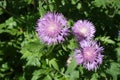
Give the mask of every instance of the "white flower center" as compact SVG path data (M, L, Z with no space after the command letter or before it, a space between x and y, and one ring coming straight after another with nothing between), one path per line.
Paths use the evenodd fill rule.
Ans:
M85 35L87 32L87 28L84 27L79 29L80 34L81 34Z
M90 57L92 54L92 52L88 51L86 52L86 56Z
M95 50L92 48L87 48L84 52L84 57L87 61L91 62L95 60L96 54L94 54Z
M51 32L53 32L55 29L55 27L53 26L51 26L47 29Z
M51 23L48 28L49 33L50 32L54 32L56 29L56 25L53 23Z

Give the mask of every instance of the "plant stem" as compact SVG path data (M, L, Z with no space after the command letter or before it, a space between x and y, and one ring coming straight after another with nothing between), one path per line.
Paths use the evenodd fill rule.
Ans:
M51 45L53 46L50 46L47 52L46 56L48 56L53 50L55 46L56 45Z

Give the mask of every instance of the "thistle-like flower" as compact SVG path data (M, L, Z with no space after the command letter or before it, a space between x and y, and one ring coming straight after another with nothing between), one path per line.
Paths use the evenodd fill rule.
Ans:
M66 37L68 34L69 29L68 31L67 21L62 14L57 13L53 13L49 12L45 15L44 16L44 17L40 19L38 19L36 31L37 31L38 35L43 42L49 44L47 45L51 44L55 44L60 43L65 40L64 37Z
M83 20L78 20L74 25L72 28L73 33L76 37L78 41L80 41L86 39L88 40L92 38L93 36L94 38L94 34L96 30L95 29L94 25L90 22L86 20L81 21Z
M102 50L103 52L103 47L100 47L97 43L96 41L88 41L84 40L80 42L81 49L76 49L75 52L75 56L74 57L78 65L82 64L85 68L89 70L93 70L97 68L99 64L102 64L103 56L104 55L101 55Z

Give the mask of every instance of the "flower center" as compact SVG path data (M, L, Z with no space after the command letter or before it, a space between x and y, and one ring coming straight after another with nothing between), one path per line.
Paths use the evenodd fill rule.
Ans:
M85 35L87 32L87 28L83 27L79 29L79 33L83 35Z
M47 28L44 30L46 30L45 34L50 37L54 37L58 36L59 33L61 29L61 27L53 21L54 22L50 22L47 24Z
M93 48L86 48L84 51L84 57L86 61L93 62L94 61L96 56L95 51Z
M51 23L48 28L49 33L50 32L54 32L56 30L57 26L53 23Z

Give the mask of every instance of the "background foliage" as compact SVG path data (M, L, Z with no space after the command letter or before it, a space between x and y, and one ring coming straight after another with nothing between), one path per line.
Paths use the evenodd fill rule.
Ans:
M118 35L118 31L120 31L120 1L118 0L0 0L0 80L119 80L120 78L120 35ZM69 20L68 22L69 26L72 26L77 20L81 19L85 19L89 20L94 23L95 27L96 25L96 30L95 39L98 40L105 49L103 54L104 56L103 64L98 67L100 68L95 71L88 71L81 66L77 66L74 60L73 59L68 67L67 65L67 61L68 57L73 55L73 50L78 47L76 46L78 45L75 41L74 37L70 34L70 35L64 43L53 46L47 46L41 42L37 35L35 30L36 26L36 22L38 18L41 18L44 14L48 12L48 11L61 13Z

